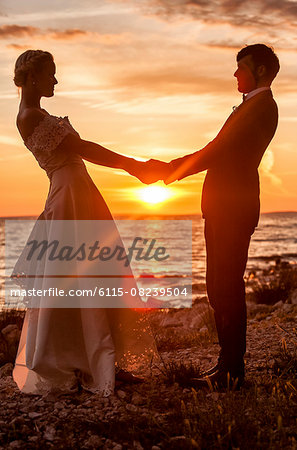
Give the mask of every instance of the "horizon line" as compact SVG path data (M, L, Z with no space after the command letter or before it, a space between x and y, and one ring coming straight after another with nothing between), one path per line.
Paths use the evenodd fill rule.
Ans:
M139 214L131 213L132 214L126 213L116 213L112 216L114 217L121 216L132 216L136 217L151 216L159 216L163 217L180 216L198 216L202 217L202 213L172 213L168 214L164 213L159 213L155 212L157 213L143 213ZM30 217L31 218L38 218L40 214L36 215L32 214L31 215L27 214L28 215L18 215L0 216L0 219L26 218ZM260 215L271 214L292 213L297 213L297 210L280 210L276 211L270 211L260 212Z

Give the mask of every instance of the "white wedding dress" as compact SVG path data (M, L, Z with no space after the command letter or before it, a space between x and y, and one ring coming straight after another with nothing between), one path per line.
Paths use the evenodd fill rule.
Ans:
M40 308L27 308L14 368L13 377L19 388L23 393L42 394L58 389L67 392L75 392L79 385L92 392L108 395L112 393L115 385L115 366L131 370L136 361L139 368L147 367L150 359L156 354L155 344L144 314L131 309L75 308ZM77 134L66 117L62 118L46 114L25 144L33 154L50 179L50 187L44 210L37 221L68 220L112 220L111 214L103 198L88 174L82 158L77 154L58 151L57 147L68 133ZM14 269L14 276L27 272L21 256ZM114 228L114 222L110 222Z

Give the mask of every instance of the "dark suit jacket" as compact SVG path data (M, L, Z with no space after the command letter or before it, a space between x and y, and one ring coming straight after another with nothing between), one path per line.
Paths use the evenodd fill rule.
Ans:
M273 98L271 91L262 91L243 103L231 114L214 140L201 150L185 157L172 161L173 179L180 179L207 169L207 174L204 182L202 196L202 211L205 218L217 218L231 216L251 226L256 226L258 222L260 205L259 198L259 184L258 167L264 153L275 133L278 120L278 112L276 103Z

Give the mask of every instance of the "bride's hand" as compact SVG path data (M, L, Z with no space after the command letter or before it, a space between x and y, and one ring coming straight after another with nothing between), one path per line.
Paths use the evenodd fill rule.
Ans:
M162 179L167 176L168 172L168 164L164 162L152 159L144 162L133 160L133 162L127 171L132 175L138 178L142 182L146 184L150 184Z

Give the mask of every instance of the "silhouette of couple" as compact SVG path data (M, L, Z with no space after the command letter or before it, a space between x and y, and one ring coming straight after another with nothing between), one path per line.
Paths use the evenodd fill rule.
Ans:
M168 184L207 169L202 195L202 211L205 222L205 236L207 255L207 269L206 278L208 298L214 312L220 348L218 364L192 383L197 387L207 386L211 383L224 388L228 386L240 387L244 379L244 356L246 349L246 311L244 277L250 240L259 219L259 186L258 167L262 157L276 130L278 119L277 106L273 98L270 86L279 69L279 61L272 49L262 44L245 46L237 55L237 69L234 75L237 79L239 92L243 93L243 101L230 115L216 137L201 150L174 160L168 163L152 159L146 162L141 162L113 152L97 144L82 140L70 124L68 117L62 118L51 115L40 106L40 98L53 96L56 82L54 61L51 54L40 50L29 50L21 55L16 62L14 82L23 89L17 121L17 126L26 146L33 154L50 179L50 190L41 219L112 219L108 207L86 171L83 159L101 165L125 170L147 184L163 179ZM77 310L69 320L61 316L61 312L45 310L34 314L27 311L14 372L15 380L23 392L39 392L40 381L53 380L62 386L68 376L78 370L89 378L85 385L97 392L112 392L114 385L114 366L118 360L118 341L124 342L116 326L121 320L121 314L113 315L101 310L89 314L85 311ZM119 370L127 381L133 382L133 375L124 371L124 363ZM77 352L72 351L72 336L76 332ZM129 328L127 319L123 328ZM130 340L129 351L134 350ZM57 348L57 344L60 340L64 343ZM100 353L100 358L96 360L95 355Z

